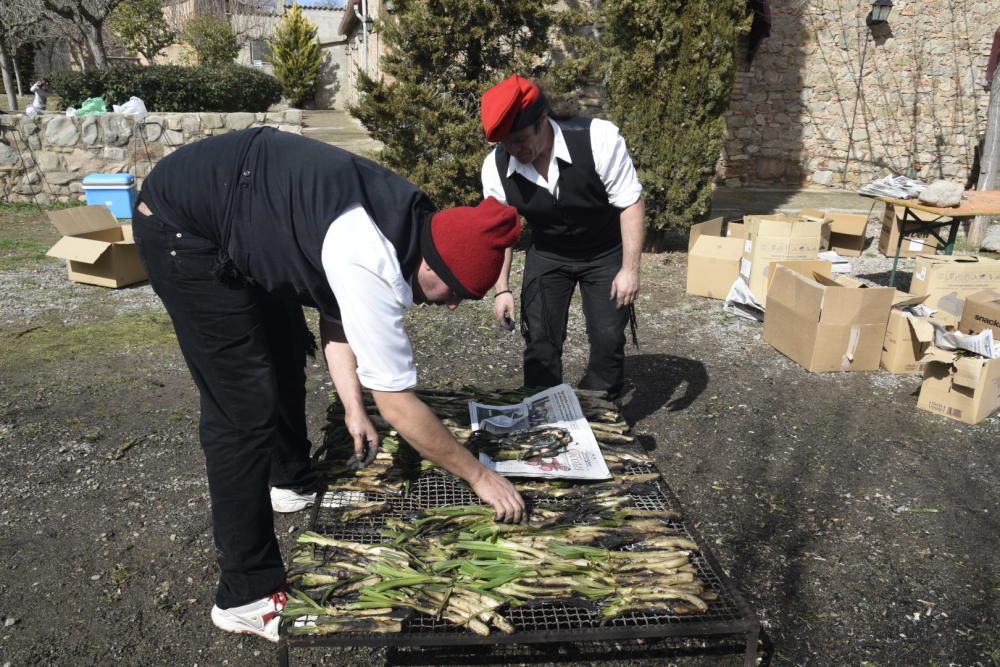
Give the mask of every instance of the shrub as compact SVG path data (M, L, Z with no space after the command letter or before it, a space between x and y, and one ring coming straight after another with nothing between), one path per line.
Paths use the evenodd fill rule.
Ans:
M202 66L231 64L239 52L239 45L235 34L228 21L210 14L201 14L190 19L185 25L181 35L182 40L193 48L198 58L198 64Z
M132 96L140 97L150 111L206 111L229 112L241 111L262 112L281 99L281 84L273 77L253 68L230 64L225 66L208 66L190 67L170 65L140 66L122 66L83 72L68 71L52 73L49 78L53 92L58 93L66 106L77 106L89 97L102 96L108 105L121 104Z
M715 166L723 145L724 119L735 74L736 52L739 34L749 27L745 0L609 0L603 4L609 54L605 67L611 118L619 125L635 162L643 188L648 221L652 230L682 229L709 213Z
M313 98L318 80L322 57L317 36L317 26L304 17L299 6L296 2L276 27L274 39L268 42L272 53L271 58L275 75L282 83L284 95L289 98L292 105L301 106Z

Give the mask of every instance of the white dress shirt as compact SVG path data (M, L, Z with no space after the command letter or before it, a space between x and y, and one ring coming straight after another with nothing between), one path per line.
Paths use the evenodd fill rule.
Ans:
M412 287L403 277L395 249L359 204L344 212L330 225L322 246L322 264L341 311L341 322L348 342L357 359L359 380L364 387L378 391L400 391L414 387L418 381L411 344L403 325L404 311L413 305Z
M638 179L624 140L614 123L600 119L593 119L590 125L590 138L595 170L605 187L611 205L623 209L637 202L641 195L642 187ZM530 182L546 190L558 199L559 179L559 160L568 163L573 163L561 129L555 121L548 119L554 131L554 141L546 179L530 164L522 164L514 156L510 157L506 177L518 172ZM503 203L507 203L502 183L497 168L494 149L485 159L482 169L483 197L493 196Z

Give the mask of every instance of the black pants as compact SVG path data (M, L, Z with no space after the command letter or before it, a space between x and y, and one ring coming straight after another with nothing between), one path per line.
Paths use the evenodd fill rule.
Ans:
M269 594L285 583L285 572L274 532L268 485L301 488L310 484L309 449L305 420L305 358L311 339L300 305L268 294L253 286L226 286L213 275L220 254L214 242L198 237L169 224L170 212L154 211L153 217L134 212L133 227L136 243L153 287L171 317L183 355L201 395L200 438L206 461L212 508L213 529L221 575L215 603L224 608L241 605Z
M524 354L524 385L530 387L548 387L563 383L562 356L570 304L575 286L579 284L590 347L589 363L580 384L581 388L607 391L613 399L620 395L624 384L625 328L628 321L628 311L624 308L619 309L610 297L612 281L622 266L621 250L590 260L571 260L540 252L531 247L526 258L521 298L522 308L521 318L526 347Z

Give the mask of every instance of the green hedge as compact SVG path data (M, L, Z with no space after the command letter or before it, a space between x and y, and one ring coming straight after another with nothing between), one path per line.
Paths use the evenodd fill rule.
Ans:
M281 84L277 79L256 69L233 64L224 66L198 67L168 65L140 66L122 66L101 70L53 72L48 78L53 92L59 95L64 105L77 107L87 98L102 96L110 109L112 104L122 104L132 96L140 97L150 112L198 112L202 111L233 112L239 111L262 112L281 99Z

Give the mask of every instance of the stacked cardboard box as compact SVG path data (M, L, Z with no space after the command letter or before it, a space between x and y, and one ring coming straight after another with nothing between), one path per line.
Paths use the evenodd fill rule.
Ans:
M918 257L915 261L910 293L914 295L927 295L926 305L932 308L943 310L956 316L961 317L966 297L982 290L1000 288L1000 260L974 256L942 256L938 257Z
M895 292L892 288L867 288L851 278L843 277L833 278L829 262L783 262L773 265L774 273L767 291L768 301L764 327L764 339L779 351L812 372L835 371L869 371L878 370L887 321Z
M1000 289L987 289L968 296L965 301L962 318L959 324L959 330L964 333L977 333L985 329L992 329L994 340L1000 341Z
M818 253L829 241L829 223L821 221L780 214L768 216L747 216L744 220L746 238L740 266L740 275L749 286L750 290L760 303L767 305L767 288L773 263L782 261L815 260Z

